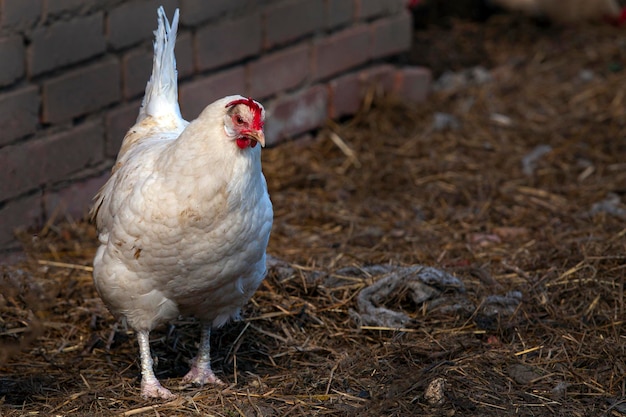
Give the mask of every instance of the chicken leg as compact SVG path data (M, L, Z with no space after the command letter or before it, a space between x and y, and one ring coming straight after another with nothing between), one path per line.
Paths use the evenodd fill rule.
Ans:
M176 397L176 395L171 393L168 389L164 388L157 379L153 370L153 362L150 349L149 340L149 331L143 330L137 332L137 336L140 350L141 368L142 375L141 386L141 396L147 399L151 398L172 399Z
M198 353L192 362L192 366L189 372L183 377L182 382L185 384L189 384L202 386L208 383L220 385L225 385L220 379L215 376L211 368L210 359L210 343L211 325L205 324L202 328L200 345Z

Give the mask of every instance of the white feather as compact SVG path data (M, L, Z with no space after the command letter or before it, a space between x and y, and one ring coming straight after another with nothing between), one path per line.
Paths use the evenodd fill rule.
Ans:
M157 117L174 114L182 119L178 103L177 73L175 56L174 51L176 40L179 17L179 10L175 10L171 26L166 17L162 5L158 10L158 26L155 32L154 50L152 75L146 86L146 89L137 121L139 122L148 116Z

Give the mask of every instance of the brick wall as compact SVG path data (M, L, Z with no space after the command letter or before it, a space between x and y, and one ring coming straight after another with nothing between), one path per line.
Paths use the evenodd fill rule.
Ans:
M387 92L396 93L410 100L424 100L430 84L430 72L421 68L400 68L384 62L389 58L409 50L411 42L411 19L402 0L96 0L0 0L0 249L15 246L13 230L18 227L39 225L58 214L68 214L76 218L84 215L95 192L105 182L125 132L134 122L151 68L153 31L156 27L156 8L163 3L169 18L179 6L181 15L176 51L180 82L179 95L183 116L191 120L210 102L225 95L239 93L263 101L267 111L266 135L270 145L321 127L328 117L335 118L353 114L358 108L367 85L375 83Z

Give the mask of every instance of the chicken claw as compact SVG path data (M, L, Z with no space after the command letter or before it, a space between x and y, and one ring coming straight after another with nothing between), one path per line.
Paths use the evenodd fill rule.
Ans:
M192 366L190 370L182 379L182 383L202 386L209 383L219 385L226 385L220 379L216 377L211 368L210 359L210 343L211 325L204 325L202 328L200 346L197 356L194 358Z
M145 399L159 399L170 400L174 399L178 396L174 394L169 390L161 385L157 380L146 382L142 381L141 392L141 396Z
M141 392L141 396L145 399L155 398L156 399L165 399L167 400L176 398L176 395L162 386L155 376L153 369L153 362L150 351L149 340L149 332L145 330L137 331L137 336L140 350L141 366L142 371Z
M223 385L227 385L217 377L210 368L203 368L199 367L194 364L189 372L182 378L182 383L186 385L202 386L208 384Z

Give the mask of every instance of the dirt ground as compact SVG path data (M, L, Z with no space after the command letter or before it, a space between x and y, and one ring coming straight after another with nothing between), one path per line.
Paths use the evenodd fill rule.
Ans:
M483 23L457 21L450 26L418 31L409 61L433 67L438 87L426 104L412 106L389 99L369 100L357 118L327 127L314 138L264 150L264 168L275 209L275 224L268 252L274 257L268 277L244 311L244 319L213 333L213 367L228 387L196 389L178 387L199 342L199 327L190 319L152 334L158 378L181 397L166 403L143 401L139 395L138 347L133 333L122 328L112 332L114 321L95 293L89 267L95 248L95 229L83 221L48 225L36 235L24 235L27 261L1 267L0 326L0 416L206 415L211 416L626 416L626 346L624 296L626 269L626 84L626 29L607 26L551 27L513 16L496 16ZM365 316L363 290L385 278L399 285L372 297L373 307L404 316L401 327L376 322L382 315ZM402 268L415 265L435 267L459 278L456 284L422 280L418 287L429 295L415 298L419 268Z

